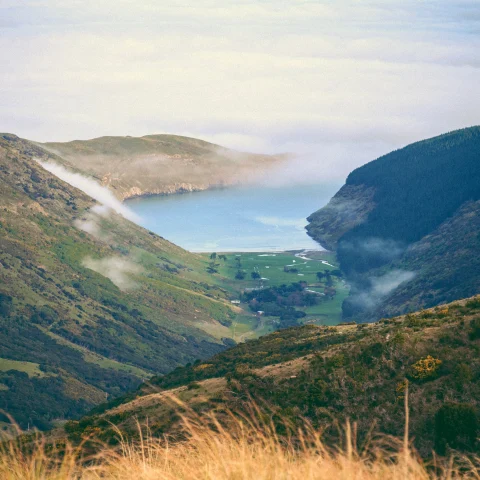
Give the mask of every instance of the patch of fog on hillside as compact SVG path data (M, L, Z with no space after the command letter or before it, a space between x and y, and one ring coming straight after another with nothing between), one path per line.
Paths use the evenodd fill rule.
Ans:
M383 274L372 275L365 277L361 275L362 280L353 282L357 283L358 291L353 291L349 299L349 303L357 306L362 310L371 310L400 285L411 280L416 276L416 272L395 268ZM393 239L386 239L378 237L370 237L368 238L356 239L341 242L339 248L346 252L351 256L358 256L362 258L367 262L378 262L385 264L398 259L404 253L407 246L404 242L397 241Z
M141 273L143 269L138 265L127 259L116 257L109 257L101 259L95 259L88 257L81 262L83 266L96 272L110 279L120 290L124 291L132 289L139 286L131 276Z
M87 214L84 218L80 219L75 219L74 224L77 228L97 238L101 238L101 231L100 226L97 220L96 216L91 215Z
M48 171L62 180L93 198L99 203L86 212L82 217L74 220L74 226L102 241L108 241L111 235L102 230L101 224L102 218L114 218L111 214L115 212L132 221L138 221L138 216L120 201L107 189L91 178L69 170L62 166L52 162L45 162L37 160L40 165ZM129 259L117 257L109 257L101 259L94 259L86 256L82 261L82 265L108 278L122 291L133 289L138 285L132 277L142 272L143 268Z
M111 218L112 210L108 207L99 204L94 206L81 217L74 220L74 226L83 231L102 241L107 242L109 241L111 237L109 233L102 228L102 218Z
M392 239L385 239L378 237L364 238L344 241L341 241L339 247L344 252L348 252L353 255L358 255L374 259L384 263L399 258L405 250L407 246L402 242Z
M45 169L62 180L74 187L82 191L101 204L92 208L93 211L102 215L107 215L110 210L114 211L127 219L135 222L138 221L138 216L127 207L119 200L117 199L109 189L101 185L92 178L86 176L69 170L62 166L53 162L44 162L37 159L37 162Z
M351 296L350 301L353 304L362 308L362 310L369 310L373 308L382 300L400 285L411 280L416 276L415 272L397 269L395 269L383 275L369 278L369 286L364 290Z

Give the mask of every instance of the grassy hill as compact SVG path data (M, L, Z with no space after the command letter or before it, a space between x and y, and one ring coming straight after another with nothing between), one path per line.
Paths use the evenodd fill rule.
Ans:
M357 423L356 443L363 446L373 431L396 436L402 436L405 422L403 402L407 380L409 385L410 429L415 447L424 455L430 455L432 448L443 454L448 447L475 452L479 447L475 437L479 431L480 397L480 296L444 306L370 324L355 324L332 327L306 326L282 330L228 349L203 362L198 361L143 384L138 391L98 408L79 421L66 423L65 430L71 441L79 441L86 436L96 432L101 440L115 444L119 438L112 424L118 426L125 435L135 438L138 434L137 421L147 422L154 437L178 432L180 421L178 405L168 399L173 395L180 399L186 407L201 416L215 412L217 417L227 410L247 413L252 398L274 422L279 433L284 434L287 425L293 435L306 419L331 444L343 443L340 425L348 419Z
M352 284L351 296L344 304L344 318L358 316L362 311L365 319L377 319L384 315L398 314L472 295L480 291L480 223L480 127L472 127L416 143L388 154L353 171L348 177L345 185L326 206L310 216L307 229L310 235L326 247L336 251L342 270L347 273ZM377 289L381 282L391 284L392 288ZM400 291L395 288L402 284Z
M142 195L175 193L185 191L194 191L244 182L267 170L273 165L281 160L282 156L259 155L234 151L205 141L187 137L171 135L148 135L143 137L103 137L90 140L61 143L46 143L41 145L46 149L62 157L67 165L96 178L111 189L118 198L123 199Z
M105 217L94 213L92 199L44 170L34 159L63 161L38 146L10 134L0 134L0 408L14 416L21 426L49 427L56 420L80 415L109 396L116 396L137 386L143 379L155 373L165 373L182 364L209 356L225 348L225 344L201 328L206 325L229 325L235 314L224 290L212 284L205 270L207 261L200 256L191 254L113 213Z

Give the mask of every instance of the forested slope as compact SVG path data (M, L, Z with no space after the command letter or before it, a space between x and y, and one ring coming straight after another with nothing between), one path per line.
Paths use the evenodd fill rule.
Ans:
M416 143L388 154L353 171L348 177L345 184L326 207L309 216L308 233L327 248L336 250L341 267L353 284L352 297L346 302L344 312L347 317L380 306L388 314L404 313L407 308L419 308L477 293L480 286L480 271L478 264L480 241L478 226L480 191L480 127L472 127ZM411 275L398 276L399 280L409 277L408 287L403 286L403 301L389 299L393 289L375 297L375 286L381 282L381 277L393 272L407 272ZM365 319L378 318L377 313L367 313ZM456 261L447 265L445 258L452 260L453 255Z

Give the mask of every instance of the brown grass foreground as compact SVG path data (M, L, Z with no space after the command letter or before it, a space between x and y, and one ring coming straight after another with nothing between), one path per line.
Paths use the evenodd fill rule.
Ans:
M378 444L361 453L354 450L349 426L346 427L345 448L334 450L326 448L318 433L310 429L299 436L295 442L278 438L271 429L259 428L253 423L238 419L226 430L213 418L208 426L191 420L185 420L185 426L190 438L185 442L171 445L167 442L144 435L142 440L135 443L123 441L117 451L106 448L93 458L83 458L79 451L69 447L64 455L56 456L49 452L43 441L38 441L30 453L24 453L12 443L6 445L0 455L0 479L5 480L71 480L75 479L156 480L190 479L201 480L337 480L382 480L389 479L408 480L440 479L451 480L459 478L480 479L479 463L459 457L441 465L430 465L429 469L411 452L402 448L401 442L383 441L384 449ZM396 453L392 453L393 445L397 446Z
M140 441L127 441L118 430L121 446L116 449L104 446L97 455L87 458L83 454L82 446L77 448L67 445L57 452L41 438L31 444L29 449L20 448L18 442L7 442L0 446L0 480L89 480L100 479L123 480L387 480L431 480L480 479L480 459L459 456L427 465L411 450L408 437L409 412L407 387L405 399L405 434L403 440L383 437L375 441L371 438L362 452L358 451L350 423L345 426L343 448L330 449L322 441L321 434L305 422L305 428L288 438L278 436L274 425L267 420L259 407L252 404L249 415L238 416L228 411L226 421L220 422L218 415L210 414L201 417L190 410L182 417L185 441L170 444L167 439L153 438L145 428L138 424ZM173 396L169 399L180 407L187 407Z

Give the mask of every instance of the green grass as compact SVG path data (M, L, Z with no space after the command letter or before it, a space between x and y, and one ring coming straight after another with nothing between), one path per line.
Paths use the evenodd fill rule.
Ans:
M14 370L26 373L31 377L42 377L47 375L39 369L39 364L30 362L22 361L18 361L0 358L0 371L7 372L5 371Z
M144 378L150 378L151 373L145 371L137 367L119 362L109 359L97 354L93 353L85 353L84 358L86 362L94 363L98 365L103 368L112 369L129 373L143 379Z
M274 286L301 281L305 281L309 284L317 284L316 272L337 268L334 254L327 252L310 252L307 257L313 260L304 260L295 256L295 253L286 252L278 253L228 253L226 262L216 259L219 264L219 274L226 278L225 287L233 292L237 292L242 289L258 287L261 283L265 286ZM235 277L237 270L235 258L240 258L242 269L248 274L244 280L236 280ZM260 281L251 279L250 275L256 268L262 277L269 280ZM298 269L298 273L288 273L284 272L284 267L289 265ZM205 259L209 261L209 254L201 254ZM329 265L321 262L327 262Z
M238 315L230 328L232 338L238 343L250 339L259 337L272 332L274 329L272 325L264 318L257 319L254 313L246 311L245 314Z
M331 300L327 300L321 304L303 309L307 314L306 320L319 325L338 325L342 320L342 304L345 298L348 296L349 290L348 286L338 281L335 286L337 293L335 297Z
M140 379L147 378L152 374L140 368L111 359L90 351L86 348L71 342L51 332L46 329L42 329L46 334L53 338L58 342L82 353L85 361L89 363L94 363L102 368L125 372L134 375Z
M324 285L318 281L316 273L320 271L333 270L338 268L335 256L332 252L318 251L302 255L308 259L298 257L299 252L264 253L260 252L244 252L226 253L227 261L217 258L218 274L209 276L230 293L232 300L238 299L243 289L274 286L302 281L307 282L308 288L323 293ZM311 323L323 325L335 325L341 322L342 313L341 306L344 299L348 296L349 288L343 281L335 279L336 296L332 300L326 299L316 306L301 309L308 315L302 320L306 323ZM271 323L272 317L257 319L244 303L239 306L245 311L236 317L230 328L230 336L238 342L250 338L255 338L271 332L274 328ZM246 272L245 280L234 279L238 269L236 258L240 259L241 269ZM298 269L298 273L288 273L283 270L285 266ZM252 280L251 275L256 270L261 276L262 280ZM206 267L210 261L210 254L202 254Z

